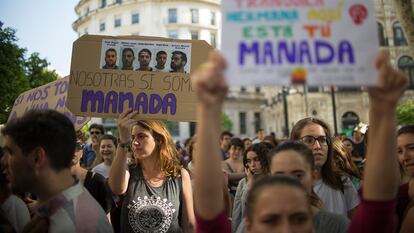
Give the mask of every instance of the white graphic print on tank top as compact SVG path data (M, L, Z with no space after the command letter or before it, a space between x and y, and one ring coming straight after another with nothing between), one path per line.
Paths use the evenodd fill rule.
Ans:
M177 211L173 208L173 204L169 202L166 198L161 199L161 197L151 196L150 197L144 196L143 198L139 197L127 206L128 210L128 220L134 232L141 232L145 233L158 232L163 233L167 232L170 227L173 215Z

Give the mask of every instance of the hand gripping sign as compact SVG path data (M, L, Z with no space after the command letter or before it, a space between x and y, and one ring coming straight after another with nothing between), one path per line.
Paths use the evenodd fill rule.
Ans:
M65 104L67 100L67 96L69 83L69 76L57 80L36 88L30 90L25 92L18 96L14 103L11 113L8 120L23 116L26 112L32 109L52 109L62 113L66 115L74 124L76 130L81 129L90 119L89 117L79 116L74 115L66 108Z
M374 67L374 59L378 52L379 44L377 36L377 27L375 16L374 4L372 0L310 0L296 1L286 0L272 1L250 0L227 0L222 2L223 24L223 53L228 62L229 69L228 73L229 83L235 85L249 85L272 84L286 85L298 83L306 83L311 86L320 85L359 86L363 85L370 86L375 85L377 76Z
M67 107L75 114L84 115L92 117L115 117L130 108L139 112L138 117L142 119L157 119L175 121L195 121L196 96L191 85L190 73L207 60L209 52L213 48L204 41L192 40L179 40L154 37L123 36L119 37L85 35L74 42L73 48Z

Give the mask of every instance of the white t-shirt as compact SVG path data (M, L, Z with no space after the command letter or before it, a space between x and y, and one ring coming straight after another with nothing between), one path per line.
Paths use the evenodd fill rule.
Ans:
M101 163L99 164L92 169L92 173L93 172L97 173L101 175L106 179L109 177L109 173L111 168L112 167L104 164L105 163Z
M22 231L24 227L30 220L30 215L26 205L20 198L14 195L12 195L2 203L0 207L6 217L12 225L16 232L18 233L22 232Z
M340 214L347 217L348 211L358 206L360 202L357 191L348 177L342 177L342 179L345 179L344 188L344 193L340 190L333 189L322 181L322 178L314 183L313 188L314 192L319 196L323 203L322 209L330 212Z

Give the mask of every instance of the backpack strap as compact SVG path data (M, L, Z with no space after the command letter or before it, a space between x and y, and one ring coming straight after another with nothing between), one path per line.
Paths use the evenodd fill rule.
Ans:
M183 195L182 175L178 177L177 176L177 180L179 189L179 212L180 214L178 216L179 225L181 226L181 221L182 211Z

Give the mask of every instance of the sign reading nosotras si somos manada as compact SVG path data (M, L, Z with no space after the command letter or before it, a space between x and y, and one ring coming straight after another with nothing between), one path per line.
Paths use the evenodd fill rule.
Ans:
M138 119L157 119L175 121L195 121L196 96L191 84L190 73L207 60L209 53L213 48L204 41L194 40L179 40L154 37L124 36L118 37L85 35L74 42L72 56L68 97L66 105L74 114L84 115L92 117L115 117L130 108L139 112Z
M376 83L377 73L374 68L374 62L379 46L375 16L374 4L372 0L318 0L296 1L287 0L275 1L245 0L222 1L223 28L222 43L223 53L228 62L229 68L228 75L229 83L235 85L266 85L271 84L288 85L294 83L306 83L310 85L371 86Z
M76 130L81 129L90 119L89 117L79 116L74 115L66 108L65 104L67 100L67 96L69 83L69 76L61 79L59 79L39 87L30 90L23 93L19 95L15 101L10 115L8 121L22 116L28 111L32 109L52 109L62 113L66 115L73 123Z

